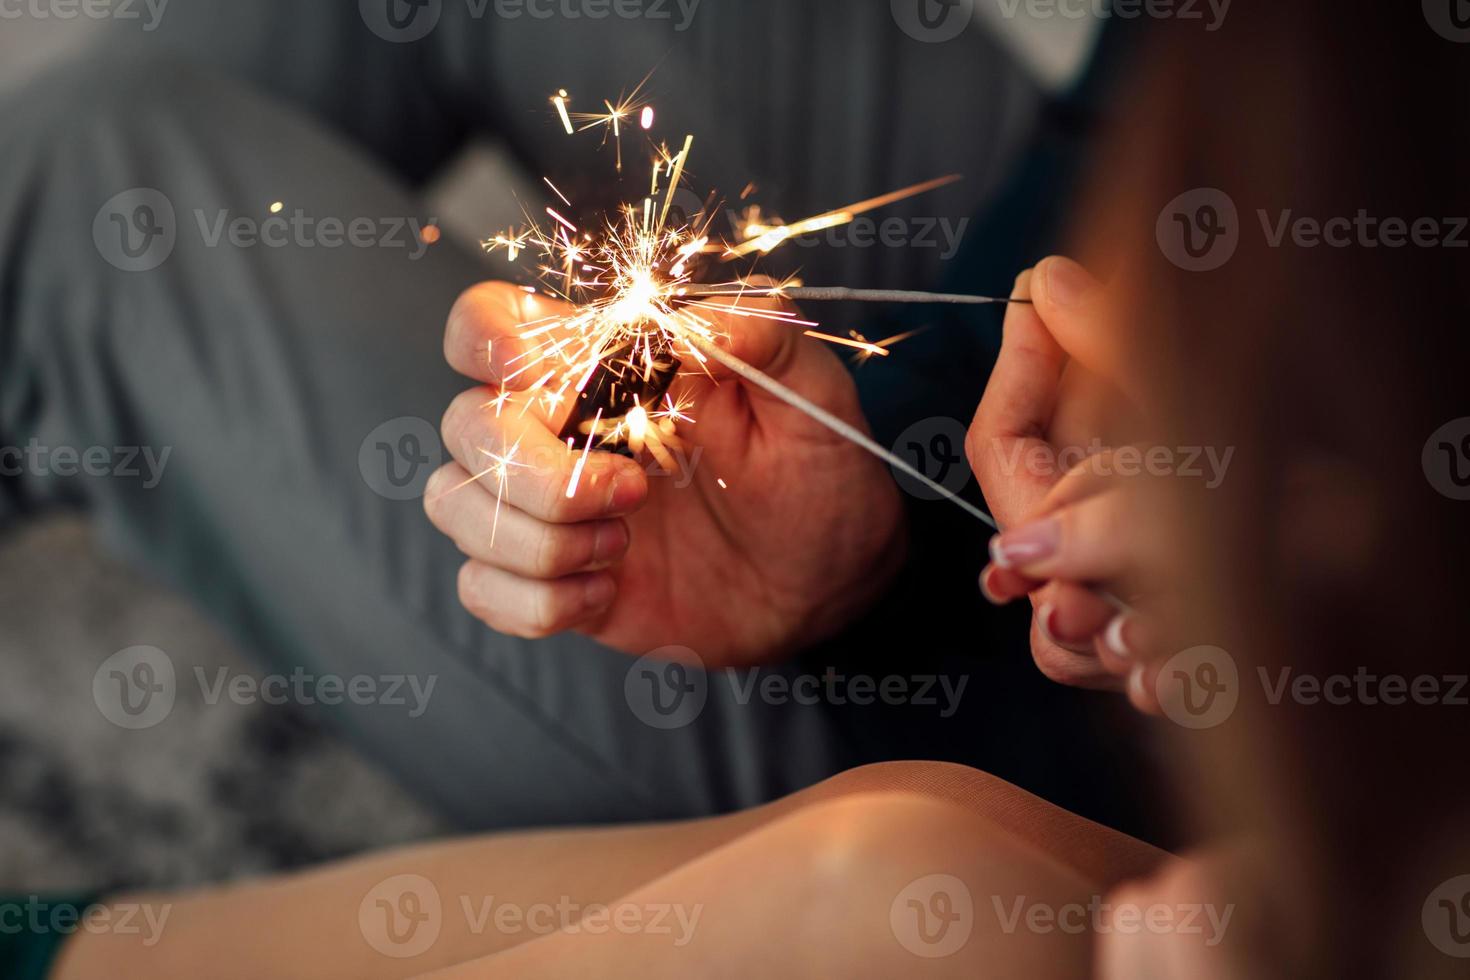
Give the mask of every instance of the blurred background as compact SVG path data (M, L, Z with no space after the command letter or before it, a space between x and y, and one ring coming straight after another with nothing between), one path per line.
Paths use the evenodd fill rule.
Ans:
M329 728L298 707L202 703L197 685L183 685L170 723L122 738L91 702L91 675L101 656L143 643L168 650L180 671L257 673L247 654L184 599L104 555L82 517L58 514L0 530L0 740L0 878L12 892L104 888L112 883L181 885L298 866L375 847L445 833L450 828ZM475 142L426 192L447 233L477 243L484 229L511 226L519 217L515 191L525 181L492 144ZM22 94L29 78L103 44L108 25L99 19L0 20L0 99ZM1090 41L1092 24L1059 17L1029 23L1005 23L1007 41L1045 87L1061 85L1076 72Z

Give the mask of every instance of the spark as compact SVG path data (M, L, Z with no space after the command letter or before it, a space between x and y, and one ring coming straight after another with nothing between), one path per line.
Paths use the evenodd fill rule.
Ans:
M567 101L569 96L566 90L562 89L552 100L557 109L567 134L572 136L575 131L568 113L567 106Z
M550 177L542 179L555 200L543 208L550 225L528 217L524 229L505 231L482 243L487 253L503 250L510 262L532 253L543 291L572 305L572 310L520 324L518 337L525 349L506 365L505 383L531 376L521 414L536 406L550 418L572 406L560 435L577 458L566 494L576 495L592 450L624 446L636 455L646 453L668 472L677 469L674 453L684 448L679 428L696 423L687 384L678 395L668 389L680 373L710 374L711 351L729 340L721 323L729 318L755 318L797 330L828 343L857 350L860 357L887 356L890 342L873 343L855 333L851 339L818 330L819 324L788 309L741 305L742 297L792 298L802 287L796 279L771 288L742 280L707 281L717 264L757 253L765 254L798 236L852 221L857 215L952 183L957 177L943 177L785 225L752 205L735 240L724 240L713 231L720 204L711 194L700 213L675 215L674 202L688 175L695 137L688 133L675 150L650 138L646 191L607 214L590 219ZM652 105L640 100L641 84L630 95L603 101L605 113L570 112L565 88L551 99L568 134L600 128L617 144L619 173L623 166L623 137L652 130L656 115ZM511 400L504 392L486 404L499 414ZM742 201L757 192L753 182L741 190ZM505 463L495 475L507 477L511 467Z
M859 338L850 339L832 335L813 330L806 330L804 335L836 344L853 347L870 355L883 356L888 356L889 351L880 346Z

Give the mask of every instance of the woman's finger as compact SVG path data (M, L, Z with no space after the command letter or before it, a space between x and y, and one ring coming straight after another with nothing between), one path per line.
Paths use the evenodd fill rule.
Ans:
M1036 613L1039 625L1058 644L1074 650L1095 651L1095 642L1117 612L1112 605L1087 588L1071 582L1057 581L1048 584L1039 597Z
M1110 492L1086 498L1036 521L1015 527L992 539L991 558L998 565L1038 579L1061 579L1076 582L1111 582L1135 575L1139 569L1154 567L1147 559L1145 540L1147 534L1145 522L1132 519L1131 495L1123 492Z
M631 540L626 522L617 519L558 525L537 520L517 509L503 505L457 463L451 463L434 474L425 493L425 509L436 528L452 539L466 556L527 578L546 579L609 568L624 556Z
M1057 390L1067 359L1033 307L1025 304L1010 304L1006 312L1001 350L966 439L966 452L988 503L1003 525L1016 522L1038 507L1055 477L1036 472L1029 464L1028 454L1036 450L1051 458L1053 448L1036 434L1046 432L1056 406ZM1016 298L1028 298L1033 277L1029 270L1018 277L1012 295Z

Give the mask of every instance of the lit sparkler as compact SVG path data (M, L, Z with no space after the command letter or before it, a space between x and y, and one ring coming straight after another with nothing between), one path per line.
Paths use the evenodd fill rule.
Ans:
M525 229L505 232L482 243L488 252L504 250L509 261L535 254L539 290L573 304L570 312L518 325L519 337L526 349L509 363L507 380L535 377L523 399L522 412L539 403L551 417L557 409L570 408L558 436L579 455L568 495L576 493L589 452L602 449L649 454L668 470L677 468L671 451L683 449L677 425L693 423L688 405L668 393L686 363L706 373L711 359L776 393L811 417L928 485L933 482L853 429L737 359L719 343L726 338L713 315L760 318L802 330L808 335L856 351L861 360L888 355L891 347L915 332L874 342L854 332L848 338L817 330L819 324L787 311L737 305L740 297L883 302L1004 303L1001 298L809 287L790 282L773 286L752 284L747 278L705 282L712 269L749 256L764 255L801 236L851 222L860 214L954 183L958 175L938 178L788 224L764 217L752 204L733 241L717 240L713 227L717 209L712 196L698 215L678 215L673 206L695 143L691 134L674 151L666 144L652 145L647 193L595 222L583 222L575 204L548 178L545 182L557 199L543 208L546 221L530 218ZM551 98L558 117L568 134L601 128L616 145L618 171L623 172L623 135L652 130L654 108L640 99L641 83L631 96L601 102L604 112L576 112L566 89ZM977 517L993 524L983 512L940 487L935 488ZM504 395L494 401L497 414L505 405ZM492 472L503 481L507 464ZM755 192L748 184L741 200Z

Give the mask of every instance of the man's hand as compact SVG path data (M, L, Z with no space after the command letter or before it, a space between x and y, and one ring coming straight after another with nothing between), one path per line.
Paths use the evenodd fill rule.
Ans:
M714 380L695 374L697 365L687 363L675 389L693 396L697 423L678 426L692 473L663 475L645 463L598 451L588 456L576 495L566 496L580 455L558 440L543 414L514 399L496 411L496 397L537 380L538 372L515 373L529 344L519 339L521 325L567 309L505 283L485 283L466 292L450 314L445 351L452 368L485 385L467 391L452 404L442 424L445 442L455 460L435 475L424 498L429 518L471 558L460 571L460 595L465 607L497 631L531 638L574 629L619 650L641 654L669 644L690 647L711 667L764 662L833 634L884 587L903 557L905 540L896 485L880 463L784 404L709 364ZM853 381L831 350L765 318L713 315L730 334L734 353L853 424L864 427ZM524 468L510 467L497 523L498 476L477 478L514 445ZM742 307L773 307L777 301L746 297Z

